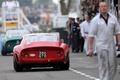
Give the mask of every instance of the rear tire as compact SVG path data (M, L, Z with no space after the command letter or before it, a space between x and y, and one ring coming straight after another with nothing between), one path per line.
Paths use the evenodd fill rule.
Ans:
M63 65L61 65L61 69L64 70L69 70L70 64L69 57L66 63L63 63Z
M2 54L1 52L2 56L6 56L8 54L6 52L2 50Z
M23 71L23 67L24 69L23 65L17 64L19 63L15 60L17 59L14 59L14 63L13 67L14 65L14 69L16 72L20 72Z

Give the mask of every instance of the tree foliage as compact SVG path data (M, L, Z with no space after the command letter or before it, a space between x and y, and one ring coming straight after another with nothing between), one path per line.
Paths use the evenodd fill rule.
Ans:
M68 0L68 4L67 7L64 1L66 0L60 0L61 10L62 15L67 15L69 13L72 1L73 0Z
M0 7L1 7L3 0L0 0Z
M20 4L20 6L32 6L32 0L18 0Z
M50 1L53 1L51 0L37 0L37 3L44 4Z
M20 4L20 6L31 6L32 4L32 0L18 0ZM0 7L2 4L3 0L0 0Z

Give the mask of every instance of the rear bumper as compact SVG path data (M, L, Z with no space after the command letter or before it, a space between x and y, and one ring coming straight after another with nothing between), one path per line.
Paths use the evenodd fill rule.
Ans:
M29 65L36 66L34 65L41 66L52 66L57 64L64 63L66 59L64 58L66 57L62 57L60 58L44 58L38 59L40 58L36 59L21 59L19 62L20 64L25 65Z

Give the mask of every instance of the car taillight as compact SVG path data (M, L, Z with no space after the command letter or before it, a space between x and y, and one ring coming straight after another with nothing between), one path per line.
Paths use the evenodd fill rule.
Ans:
M62 56L62 52L60 51L58 51L58 57L61 57Z
M23 53L22 55L26 58L28 58L28 53Z
M9 49L10 47L10 43L9 42L7 46L8 46Z

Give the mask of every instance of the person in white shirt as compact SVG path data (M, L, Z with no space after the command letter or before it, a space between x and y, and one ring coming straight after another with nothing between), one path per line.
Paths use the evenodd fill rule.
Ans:
M2 12L6 12L4 11L8 12L8 3L7 2L9 1L5 0L2 2ZM4 13L2 14L5 14L5 19L8 20L9 19L9 15Z
M19 2L17 0L13 0L12 2L13 8L19 8L20 6Z
M7 1L8 0L4 0L2 3L2 8L8 8Z
M91 22L91 26L89 34L90 39L89 37L89 40L90 46L89 50L89 54L92 58L93 52L93 47L92 49L94 37L96 36L96 46L98 58L99 70L99 74L100 80L114 80L115 75L117 70L117 63L116 50L116 46L114 40L114 35L116 35L118 39L118 46L120 49L120 26L117 19L114 15L109 13L108 10L108 6L106 2L100 2L99 6L100 14L99 14L93 18Z
M12 3L12 10L13 12L17 12L17 10L20 6L19 2L17 0L13 0ZM13 14L13 20L17 20L17 14Z
M11 0L7 0L8 12L10 12L12 11L12 5L13 7ZM12 15L9 13L8 14L8 20L12 20Z
M37 24L38 23L34 23L32 29L33 27L33 32L39 32L39 28Z
M91 23L89 15L85 15L85 21L80 24L81 28L81 34L85 41L85 46L86 56L89 56L89 30L91 26ZM96 51L95 44L95 40L94 42L94 46L93 44L94 52L95 57L96 55Z

